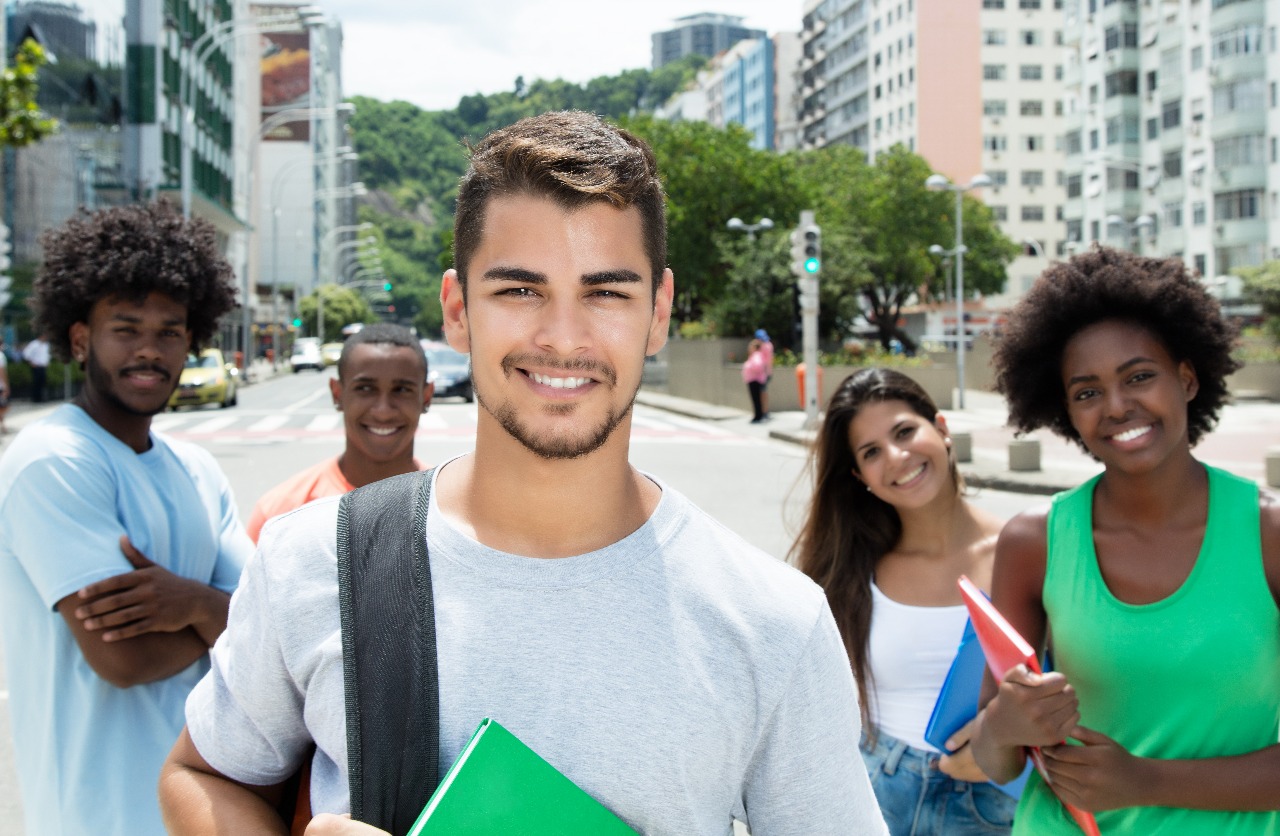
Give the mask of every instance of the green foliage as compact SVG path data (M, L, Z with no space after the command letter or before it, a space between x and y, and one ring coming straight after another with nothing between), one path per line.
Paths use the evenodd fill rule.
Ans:
M32 144L57 130L57 121L48 117L37 104L39 69L48 62L44 50L35 40L28 38L19 46L10 63L0 75L0 144L11 147L20 147Z
M335 340L340 338L341 330L345 325L353 323L370 323L378 321L378 317L374 314L365 298L350 288L332 284L320 285L319 292L323 300L324 335L325 340ZM316 336L317 293L312 293L298 300L298 315L302 321L302 331L304 336Z
M724 290L720 297L708 307L708 317L718 325L721 334L733 336L750 336L759 328L764 328L778 346L789 346L792 342L795 298L794 283L790 277L788 264L789 254L788 230L775 230L758 233L754 242L741 232L724 231L719 234L718 250L726 260L729 271Z
M725 295L730 269L729 259L719 246L729 239L725 224L733 216L752 222L761 217L770 217L779 226L789 226L804 204L796 189L793 158L750 147L751 134L739 125L720 130L704 122L665 122L643 115L622 121L623 125L650 143L657 159L667 197L668 219L668 261L676 272L676 320L685 321L697 320Z
M1249 300L1260 305L1266 318L1266 331L1274 341L1280 342L1280 260L1272 260L1257 266L1235 268L1232 272L1243 279L1245 296Z
M950 249L954 241L955 194L929 192L923 184L933 171L923 158L898 145L880 155L872 165L860 150L846 146L832 146L798 155L798 168L804 188L813 198L818 224L823 228L823 260L821 302L822 334L829 338L846 333L859 312L879 328L880 343L886 349L895 337L914 350L914 342L897 326L902 307L914 301L940 299L946 284L946 266L928 253L934 243ZM1018 246L999 231L989 210L974 198L964 196L966 295L997 292L1004 286L1005 266L1019 251Z

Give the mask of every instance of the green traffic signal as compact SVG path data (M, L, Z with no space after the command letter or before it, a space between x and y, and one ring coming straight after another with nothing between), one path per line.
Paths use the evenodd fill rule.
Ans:
M806 273L815 274L819 272L820 268L820 260L816 257L809 257L803 263L803 267Z
M387 280L383 286L384 291L389 292L392 290L393 286L391 282Z
M296 318L295 316L292 323L294 327L301 327L302 323L301 318Z

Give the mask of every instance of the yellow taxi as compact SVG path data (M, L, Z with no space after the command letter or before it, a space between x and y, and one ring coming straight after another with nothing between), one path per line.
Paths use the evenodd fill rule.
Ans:
M199 355L189 354L180 377L179 384L169 399L168 407L175 409L180 406L197 406L216 402L223 409L237 404L237 383L238 371L234 365L226 362L221 351L215 347L202 350Z

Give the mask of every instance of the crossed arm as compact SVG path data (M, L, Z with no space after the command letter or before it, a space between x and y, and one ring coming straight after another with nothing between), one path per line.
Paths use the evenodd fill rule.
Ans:
M131 545L127 537L120 537L120 548L135 570L90 585L58 601L56 607L68 625L89 665L98 675L115 686L124 688L173 676L206 654L225 627L230 595L204 583L179 576L152 562Z

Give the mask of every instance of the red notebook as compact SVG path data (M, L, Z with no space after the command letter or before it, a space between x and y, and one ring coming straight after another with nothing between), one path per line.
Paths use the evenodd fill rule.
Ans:
M988 666L996 682L1001 682L1010 669L1023 663L1031 671L1039 674L1041 670L1035 650L1009 623L992 604L975 584L962 574L958 583L980 645L986 658ZM1075 822L1089 836L1101 836L1093 814L1063 802ZM1050 781L1043 762L1043 757L1038 747L1029 747L1029 754L1047 785Z

